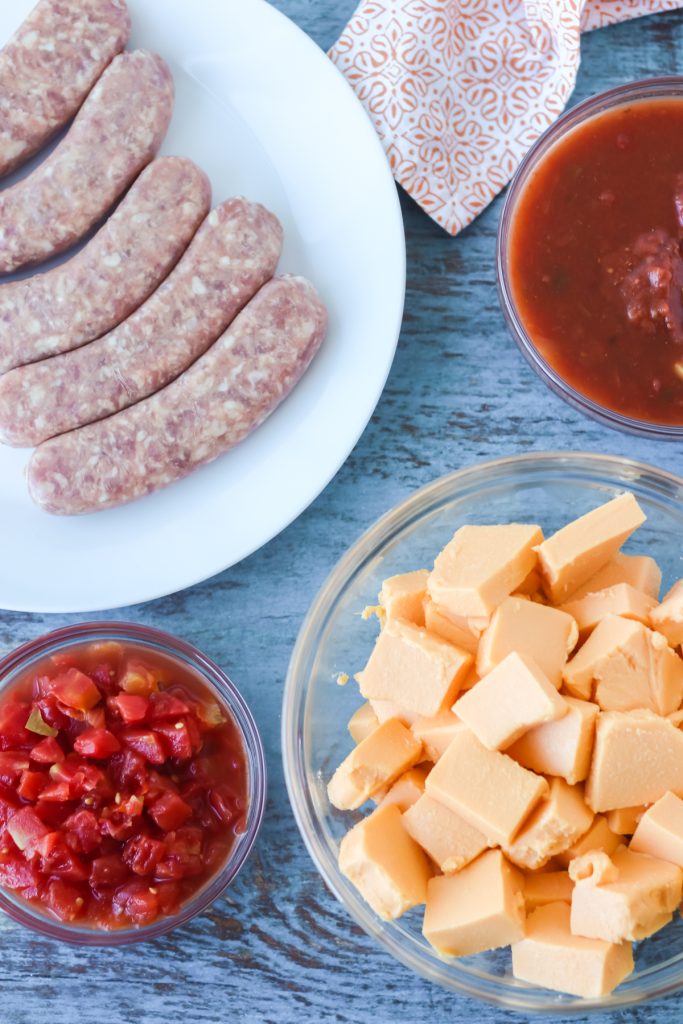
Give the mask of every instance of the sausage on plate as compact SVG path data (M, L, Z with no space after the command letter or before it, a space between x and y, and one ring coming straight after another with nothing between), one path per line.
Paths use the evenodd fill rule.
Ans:
M11 371L0 378L0 440L12 445L30 446L117 412L160 390L201 356L232 321L237 313L275 272L282 248L282 228L276 217L260 205L239 197L226 201L211 212L173 272L155 293L134 313L110 333L78 349Z
M304 278L285 276L268 282L236 318L231 326L196 363L160 392L111 417L44 442L34 451L28 466L28 489L34 501L47 511L57 514L81 514L117 506L170 485L233 447L255 430L292 390L318 351L326 330L327 314L313 286Z
M171 73L161 57L139 50L116 56L90 93L65 137L51 154L27 177L0 193L0 272L9 272L44 261L68 248L82 237L96 224L154 156L162 143L172 116L174 91Z
M96 81L115 55L122 51L128 38L131 26L125 0L41 0L0 53L0 176L4 176L26 161L72 118Z
M211 185L206 175L189 159L163 156L153 161L142 173L112 215L91 241L66 263L23 280L0 285L0 373L78 347L111 330L141 305L174 267L211 207Z

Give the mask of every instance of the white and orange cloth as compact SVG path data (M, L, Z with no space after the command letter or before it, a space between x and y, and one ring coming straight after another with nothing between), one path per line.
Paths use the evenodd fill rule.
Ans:
M579 63L581 32L642 15L683 7L683 0L363 0L330 55L365 105L384 145L395 178L438 224L454 235L480 213L511 178L524 153L562 111L573 88Z

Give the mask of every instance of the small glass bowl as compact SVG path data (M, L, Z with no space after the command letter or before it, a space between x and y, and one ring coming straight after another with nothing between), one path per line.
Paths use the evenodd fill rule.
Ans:
M608 90L589 98L566 112L541 135L523 159L508 190L499 224L496 255L498 292L503 313L510 331L525 358L545 383L570 404L606 425L643 436L665 439L680 439L683 435L683 425L655 423L627 416L593 401L564 380L542 354L527 331L518 312L512 291L508 267L510 237L517 203L528 181L551 148L569 133L590 119L609 110L647 99L683 98L683 76L668 76L637 81Z
M0 660L0 694L25 674L32 665L52 654L88 642L114 640L159 652L187 668L199 677L236 725L242 740L247 766L247 817L245 831L237 836L223 867L172 915L161 917L149 925L108 930L63 922L43 913L9 889L0 887L0 909L14 920L48 937L84 946L118 946L154 939L187 922L208 907L233 881L249 855L258 834L265 807L267 780L265 757L261 740L250 710L234 684L215 663L193 646L162 631L132 623L92 622L62 628L26 643Z
M382 922L338 869L339 840L367 811L339 812L329 803L326 786L334 770L353 747L345 725L363 700L353 680L343 687L335 682L339 673L351 675L363 667L374 644L376 629L359 614L366 605L374 605L384 577L430 565L457 528L467 523L538 522L547 534L627 489L635 494L648 518L626 549L654 556L662 568L664 588L683 575L683 479L657 469L622 458L576 453L520 455L461 470L424 487L378 521L343 557L320 590L302 627L291 659L283 701L282 740L285 775L290 799L301 834L324 881L360 927L395 958L429 980L508 1009L562 1014L624 1007L683 988L683 922L677 913L672 924L635 947L636 971L612 995L599 999L581 999L521 983L511 976L509 951L501 950L458 959L441 958L421 935L422 907L393 922Z

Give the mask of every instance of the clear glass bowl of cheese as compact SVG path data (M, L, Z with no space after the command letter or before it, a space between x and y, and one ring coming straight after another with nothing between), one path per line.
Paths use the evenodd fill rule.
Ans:
M652 937L634 946L635 970L609 997L585 1000L525 984L512 978L509 949L455 959L440 957L421 935L423 908L418 907L394 922L381 921L339 869L337 861L341 838L369 809L342 813L330 805L326 786L335 769L353 747L346 723L363 700L354 681L338 686L339 675L353 676L366 662L376 638L377 627L361 618L362 609L375 603L384 578L431 565L436 555L462 524L539 523L547 535L625 490L633 492L648 518L623 550L653 556L663 570L663 593L683 572L683 478L627 459L585 453L539 453L498 460L455 472L419 490L374 524L341 559L316 597L301 630L289 667L283 705L282 738L286 779L293 810L306 845L327 886L344 905L353 920L387 952L423 977L454 990L508 1009L563 1014L577 1011L618 1009L683 989L683 922L677 912L672 923Z

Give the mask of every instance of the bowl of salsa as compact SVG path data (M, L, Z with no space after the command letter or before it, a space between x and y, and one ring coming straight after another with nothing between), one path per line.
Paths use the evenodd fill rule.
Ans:
M191 645L158 630L133 624L100 622L63 628L24 645L0 660L0 908L15 920L46 935L82 945L117 945L154 938L189 920L215 900L235 878L253 846L262 819L266 792L266 769L262 745L253 717L235 686L216 664Z
M530 149L510 186L499 225L497 259L499 294L506 321L523 354L548 385L570 403L610 426L655 437L676 438L683 436L683 77L663 77L624 85L592 97L564 114Z

